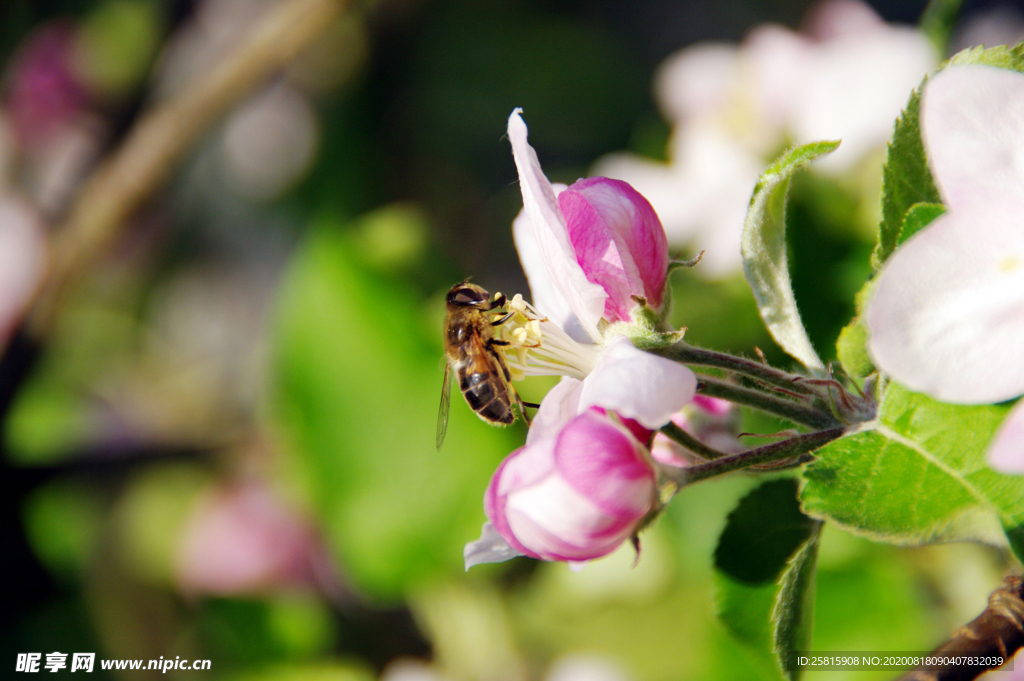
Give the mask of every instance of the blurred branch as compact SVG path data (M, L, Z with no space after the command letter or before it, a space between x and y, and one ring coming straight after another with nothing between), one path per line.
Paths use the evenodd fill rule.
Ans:
M1001 587L991 594L988 606L978 617L956 631L952 638L934 651L933 656L955 658L959 656L998 658L1008 662L1024 644L1024 578L1017 574L1007 576ZM947 664L943 665L922 666L901 677L898 681L968 681L976 678L989 669L997 666Z
M56 309L64 292L119 234L125 221L169 176L176 164L205 130L219 119L228 109L270 78L314 41L342 11L347 0L285 0L267 11L243 40L214 67L172 99L157 105L137 122L118 149L100 165L82 187L64 222L55 233L50 274L38 293L26 322L26 331L34 338L44 337L51 327Z

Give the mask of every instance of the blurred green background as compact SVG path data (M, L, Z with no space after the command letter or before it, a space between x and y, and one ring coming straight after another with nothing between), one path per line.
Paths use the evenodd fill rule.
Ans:
M524 559L463 571L462 546L480 535L483 490L499 461L524 441L524 428L490 429L455 399L445 447L436 453L432 439L442 375L440 334L444 292L467 275L492 292L527 292L508 228L522 203L504 127L512 107L523 106L535 147L551 180L572 182L603 154L625 150L662 160L671 131L652 98L652 73L674 51L701 40L739 41L752 27L771 20L796 29L809 4L804 0L752 1L381 0L353 4L302 57L209 128L67 298L44 342L13 332L0 365L4 600L0 620L0 667L10 676L18 652L96 652L99 658L199 658L212 660L210 672L167 672L165 678L547 680L772 679L775 673L715 621L711 557L726 515L755 482L739 475L686 489L645 537L638 567L627 549L577 572ZM0 6L0 63L4 64L0 170L4 194L26 197L51 229L60 224L87 174L124 139L143 111L184 90L246 31L270 0L8 0ZM979 611L1006 566L1005 556L976 545L897 549L827 529L821 547L814 643L818 650L926 650ZM813 341L829 359L868 272L876 194L809 173L796 181L790 214L795 289ZM741 275L709 280L685 272L674 274L674 320L696 344L787 362L763 330ZM873 3L886 21L915 23L924 2ZM748 413L745 430L762 433L785 427ZM537 380L522 387L525 399L538 401L551 382ZM95 670L96 678L147 678L147 673ZM961 22L992 5L966 4Z

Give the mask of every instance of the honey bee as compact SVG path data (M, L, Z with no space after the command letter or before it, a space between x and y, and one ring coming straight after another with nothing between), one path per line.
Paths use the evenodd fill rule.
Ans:
M513 404L517 405L521 414L529 422L524 403L511 385L510 373L502 354L495 348L509 344L494 337L494 328L506 322L512 315L501 310L506 304L506 298L500 294L491 301L489 292L478 286L465 281L450 288L446 300L447 313L445 322L444 339L446 365L436 432L436 447L440 449L446 433L450 405L452 372L456 376L461 390L469 406L482 419L494 424L509 425L516 419Z

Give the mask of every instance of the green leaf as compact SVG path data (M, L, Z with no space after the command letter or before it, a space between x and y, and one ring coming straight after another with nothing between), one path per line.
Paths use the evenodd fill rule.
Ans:
M977 46L965 49L950 58L943 66L977 64L988 65L1015 71L1024 72L1024 42L1012 47L1001 45L990 48L982 46Z
M922 202L913 205L907 212L904 218L902 227L898 239L897 246L902 244L919 231L931 223L935 218L944 213L946 209L944 205L937 203L930 203Z
M1005 405L965 406L945 404L891 382L884 395L877 420L857 432L830 443L816 452L817 459L804 470L805 483L800 496L804 511L880 541L904 545L913 545L963 540L1005 544L1001 524L1019 556L1023 554L1020 528L1024 527L1024 477L999 474L986 465L986 448L1009 408Z
M811 646L815 600L816 566L821 524L816 522L811 536L789 560L781 578L779 591L772 614L772 622L774 626L773 649L787 679L798 679L803 670L797 663L796 652L809 650Z
M365 244L360 232L346 232L325 221L315 229L293 258L281 289L275 332L274 416L291 451L288 461L298 489L319 516L336 557L359 588L381 598L394 598L441 575L463 573L463 544L478 538L484 518L483 493L499 461L521 442L517 432L487 426L466 407L458 393L453 394L447 440L442 453L435 449L435 428L443 375L441 340L443 300L424 302L410 289L365 262L360 253Z
M824 373L824 366L811 344L799 315L789 273L785 234L785 204L791 176L796 170L820 156L831 152L838 147L839 141L822 141L793 148L784 154L764 172L755 187L744 225L741 246L744 274L757 302L759 311L770 333L782 349L812 371Z
M767 666L787 679L797 679L801 673L794 656L795 651L809 650L813 616L815 569L820 523L802 513L797 502L797 482L791 478L766 482L743 498L729 517L715 553L717 603L719 616L732 634L753 649Z
M920 131L921 84L911 95L909 102L895 123L894 131L887 148L887 155L883 170L882 203L882 216L879 226L877 246L871 258L877 270L898 245L906 212L916 203L940 204L941 200L929 169Z

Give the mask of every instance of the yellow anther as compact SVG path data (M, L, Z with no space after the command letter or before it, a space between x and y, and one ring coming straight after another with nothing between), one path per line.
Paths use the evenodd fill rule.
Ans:
M523 327L518 327L511 331L513 342L519 344L525 343L528 337L528 331Z
M508 308L525 315L526 311L526 305L522 294L516 293L508 304Z
M542 334L539 320L534 319L529 321L526 326L528 336L533 339L540 339Z

